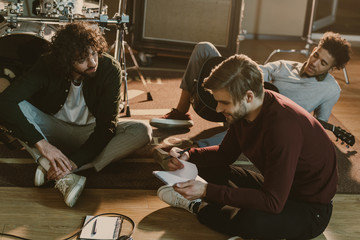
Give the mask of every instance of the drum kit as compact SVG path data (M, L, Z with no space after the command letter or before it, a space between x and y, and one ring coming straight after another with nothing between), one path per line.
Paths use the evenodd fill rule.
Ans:
M125 100L125 93L128 107L127 86L127 77L125 59L125 46L129 47L124 40L124 36L127 30L126 24L129 23L129 16L124 13L120 14L120 12L125 12L126 5L126 1L119 0L119 6L118 11L113 18L109 18L107 14L107 7L102 0L97 1L81 0L0 0L0 92L10 84L16 76L21 74L31 66L41 54L45 52L50 43L52 37L59 26L70 22L79 21L83 21L98 24L102 32L110 25L115 25L117 30L115 45L115 58L120 62L123 67L123 72L122 77L125 82L124 99ZM137 67L138 73L142 77L139 71L137 62L134 62ZM132 50L131 55L134 61ZM145 80L142 79L145 87ZM126 116L130 116L129 112Z

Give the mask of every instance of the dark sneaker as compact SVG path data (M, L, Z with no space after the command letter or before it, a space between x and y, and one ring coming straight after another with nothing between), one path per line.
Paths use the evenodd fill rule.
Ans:
M175 207L182 208L192 213L194 213L193 207L195 203L201 202L201 199L191 200L189 200L184 197L173 189L173 187L168 185L164 185L158 189L157 194L160 199L171 206Z
M47 172L43 167L39 165L36 170L34 180L34 185L37 187L39 187L43 185L47 180L46 175L47 177Z
M64 197L64 200L67 206L72 207L74 206L77 200L81 194L86 182L86 177L77 175L72 173L71 173L56 181L55 188L56 188L61 192Z
M189 113L185 113L185 114L178 111L177 109L173 108L172 111L159 118L154 118L150 120L150 125L154 127L161 128L189 128L193 126L194 124Z

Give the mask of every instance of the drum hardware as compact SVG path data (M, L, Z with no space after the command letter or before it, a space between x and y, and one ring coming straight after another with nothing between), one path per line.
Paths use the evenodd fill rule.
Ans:
M4 6L5 10L4 12L8 12L7 13L9 16L14 15L22 15L23 13L23 3L15 3L11 2Z
M122 67L122 81L124 81L124 96L122 104L126 106L126 116L130 118L130 111L128 95L127 76L127 71L132 69L136 70L142 82L147 93L147 100L149 101L153 100L151 94L148 89L146 81L140 71L138 64L131 48L127 42L124 39L125 34L127 34L127 28L126 24L129 23L129 16L124 13L119 14L117 13L113 18L109 19L107 14L103 14L101 13L108 9L103 7L103 0L99 0L99 18L75 17L70 13L71 3L68 7L66 14L57 16L55 17L51 14L45 17L22 16L21 14L9 14L4 16L4 18L7 22L8 29L6 35L10 35L14 32L11 30L18 28L19 24L28 23L39 23L43 24L39 31L36 35L45 39L43 28L50 25L59 25L75 21L82 21L92 23L97 23L102 32L107 29L107 25L115 25L117 33L116 32L115 51L115 58L118 60ZM125 50L125 46L131 56L134 66L129 68L126 67ZM124 5L121 0L119 2L119 13L126 8L126 1ZM49 10L51 5L45 5ZM125 110L123 107L122 112Z
M128 84L127 79L128 75L127 70L135 69L137 72L147 93L147 101L152 101L153 99L150 92L147 87L147 84L139 68L139 66L131 48L124 38L127 33L128 35L128 29L126 23L130 22L128 21L125 23L115 25L117 29L115 45L115 58L121 63L122 67L122 74L125 85L124 87L123 100L121 104L121 112L125 112L125 104L126 106L126 116L129 117L131 116L130 112L130 108L128 96ZM125 46L130 54L134 66L129 68L126 67ZM122 2L122 0L119 0L119 5L118 12L124 14L126 10L127 1ZM115 14L114 18L118 18L120 16L117 14Z
M57 17L76 18L80 18L84 17L89 18L94 18L99 16L102 14L107 14L107 6L102 3L100 4L105 5L100 8L99 9L99 5L89 2L82 0L40 0L35 9L36 15L40 16L49 17Z

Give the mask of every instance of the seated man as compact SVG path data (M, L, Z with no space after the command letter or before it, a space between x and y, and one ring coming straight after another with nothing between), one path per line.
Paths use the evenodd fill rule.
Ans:
M172 206L183 208L195 214L200 222L217 231L230 235L235 235L248 239L311 239L322 233L329 223L332 212L332 199L335 195L338 180L336 154L332 142L318 121L308 112L288 98L275 92L263 89L263 78L261 69L257 64L245 55L236 55L227 59L215 68L204 83L204 88L210 90L218 103L216 111L222 113L230 125L227 134L220 145L203 148L193 148L179 157L178 149L172 149L169 153L173 156L168 163L168 169L173 170L182 169L183 165L176 157L194 163L198 168L200 177L204 178L208 183L192 180L178 183L173 186L165 185L158 189L158 197ZM232 164L241 153L245 154L261 173L256 173Z
M99 171L111 162L124 157L149 142L151 138L151 129L149 125L134 121L118 121L121 77L121 71L120 64L112 57L106 53L107 43L97 27L83 22L69 23L59 30L53 38L50 52L40 58L34 66L23 76L16 80L0 94L0 121L13 135L19 139L39 165L35 175L35 187L43 184L46 178L56 182L55 186L64 196L65 203L70 207L74 206L85 184L86 178L73 173L92 166Z
M340 95L340 88L334 77L329 72L335 68L342 69L349 60L351 48L349 43L338 34L332 32L328 32L323 35L318 45L313 51L305 63L284 60L273 62L260 66L264 74L264 81L270 82L278 88L280 93L288 97L310 112L314 112L315 117L323 121L327 121L333 107L337 101ZM218 57L221 55L212 44L207 42L201 42L195 46L191 56L180 86L182 90L180 98L177 107L167 114L160 118L154 118L150 120L150 124L155 127L162 128L174 128L183 127L187 128L193 126L193 122L188 112L195 84L194 79L197 79L202 67L207 60L214 57Z

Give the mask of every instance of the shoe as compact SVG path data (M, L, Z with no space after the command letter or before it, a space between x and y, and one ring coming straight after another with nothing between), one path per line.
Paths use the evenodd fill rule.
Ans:
M72 173L71 173L56 181L55 188L56 188L63 194L64 198L64 200L67 206L72 207L74 206L82 191L85 185L86 179L86 177L77 175Z
M34 181L34 185L37 187L39 187L45 184L46 181L47 183L47 177L46 179L47 173L47 171L40 165L38 165L38 166L35 173Z
M167 163L168 163L168 160L164 159L170 155L167 152L160 148L155 148L153 152L153 157L155 161L155 162L159 163L164 170L169 170Z
M192 201L185 198L180 194L174 190L172 186L166 185L164 185L158 189L157 194L160 199L165 202L171 206L185 209L191 213L195 213L193 208L195 203L200 203L201 199L192 200Z
M161 128L189 128L193 126L194 124L189 113L185 113L185 114L178 111L177 109L173 108L172 111L166 114L160 118L154 118L150 120L150 125L154 127Z

